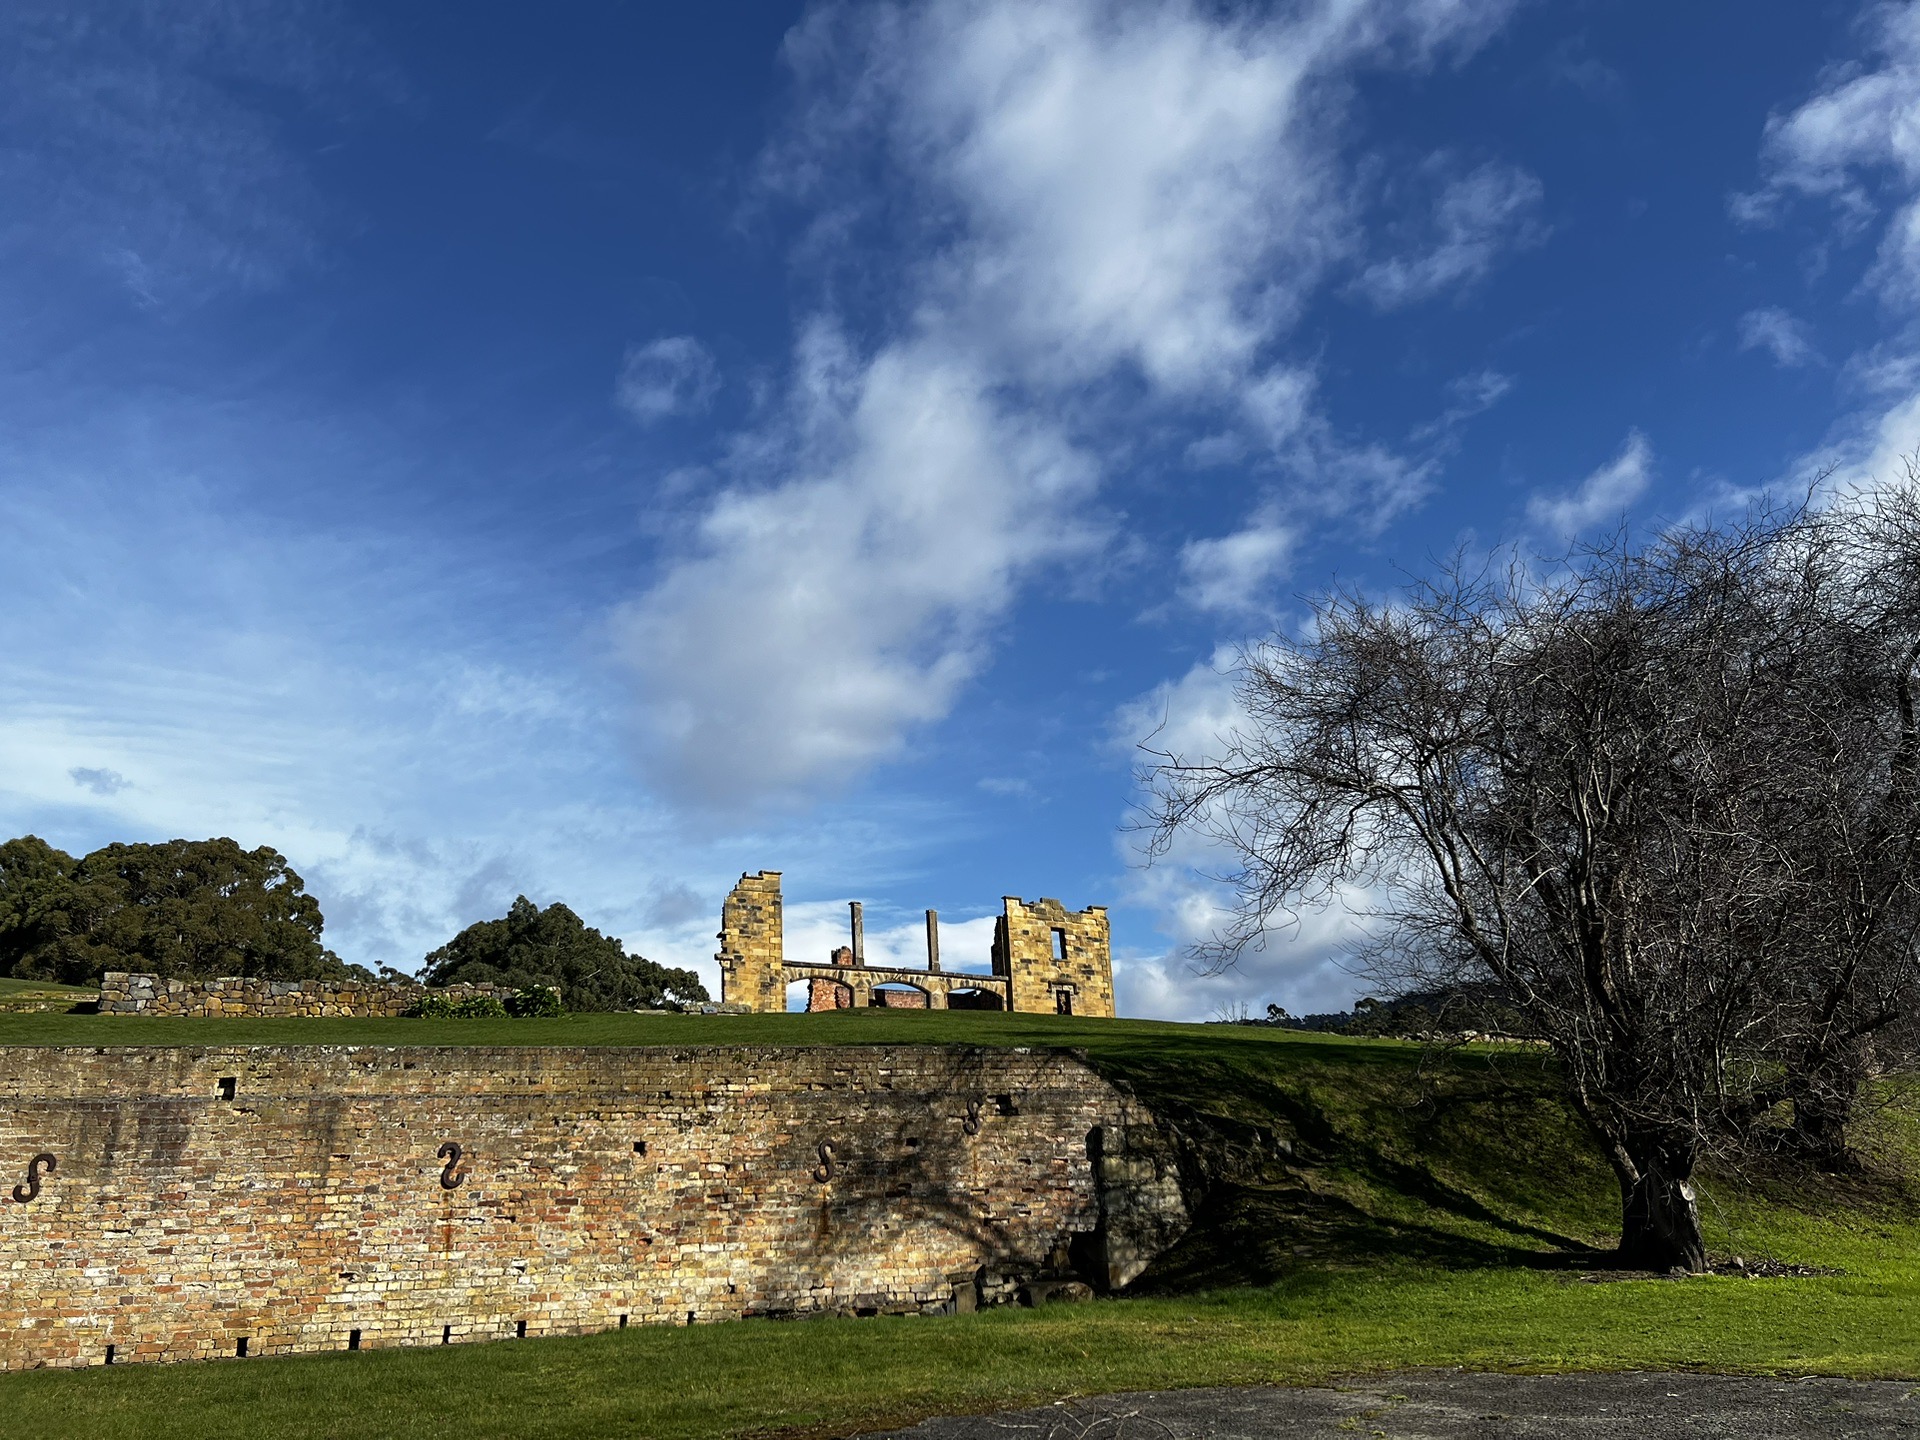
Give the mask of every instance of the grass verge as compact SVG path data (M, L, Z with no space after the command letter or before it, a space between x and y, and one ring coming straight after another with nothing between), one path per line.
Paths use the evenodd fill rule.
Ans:
M752 1322L471 1346L0 1377L0 1400L14 1425L49 1434L110 1437L645 1436L666 1440L776 1433L846 1435L943 1411L980 1410L1083 1393L1207 1384L1308 1381L1426 1364L1515 1369L1654 1368L1920 1377L1920 1204L1894 1165L1920 1154L1913 1108L1892 1106L1877 1121L1881 1172L1842 1180L1799 1174L1706 1177L1702 1199L1713 1249L1841 1271L1802 1279L1602 1280L1617 1202L1611 1177L1558 1097L1551 1065L1538 1051L1474 1047L1438 1055L1408 1045L1238 1028L975 1014L845 1012L826 1016L673 1017L577 1016L551 1021L189 1021L53 1015L0 1016L0 1044L737 1044L956 1043L1072 1046L1176 1125L1214 1181L1193 1229L1124 1301L964 1317Z
M10 1424L29 1433L156 1440L276 1437L608 1437L690 1440L779 1432L848 1435L937 1413L976 1411L1077 1394L1212 1384L1308 1382L1374 1370L1432 1365L1528 1370L1671 1369L1889 1377L1920 1375L1920 1328L1912 1323L1920 1279L1911 1264L1874 1266L1870 1274L1799 1280L1698 1279L1594 1284L1538 1272L1441 1269L1397 1264L1351 1273L1309 1273L1263 1288L942 1319L829 1320L618 1331L591 1337L286 1359L18 1374L0 1380Z

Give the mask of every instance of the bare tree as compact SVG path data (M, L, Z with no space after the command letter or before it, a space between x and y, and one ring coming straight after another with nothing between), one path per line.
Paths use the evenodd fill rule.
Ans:
M1346 594L1322 599L1303 638L1278 637L1242 652L1236 682L1245 720L1207 756L1150 751L1155 845L1196 830L1230 855L1238 910L1206 954L1223 965L1275 924L1364 893L1375 924L1365 963L1405 988L1491 976L1557 1049L1574 1103L1605 1150L1621 1185L1623 1260L1660 1269L1705 1265L1692 1179L1703 1155L1746 1139L1777 1104L1840 1101L1867 1043L1912 1004L1916 812L1911 788L1914 718L1904 698L1914 662L1875 630L1858 551L1886 543L1857 516L1762 513L1737 526L1676 531L1639 550L1623 534L1537 574L1518 564L1469 572L1456 565L1387 606Z

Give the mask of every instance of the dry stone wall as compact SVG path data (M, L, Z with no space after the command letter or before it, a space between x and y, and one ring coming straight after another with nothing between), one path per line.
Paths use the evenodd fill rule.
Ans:
M0 1368L213 1358L587 1332L630 1323L690 1323L756 1315L964 1309L1079 1274L1119 1282L1132 1275L1143 1243L1161 1244L1185 1222L1170 1167L1136 1142L1152 1118L1070 1055L916 1047L622 1049L307 1047L0 1048Z
M456 1001L490 995L505 1002L516 994L512 987L481 983L431 989L415 984L370 981L286 980L234 977L195 981L164 979L156 975L109 972L103 976L98 1005L99 1013L187 1017L351 1017L378 1018L399 1016L431 994Z

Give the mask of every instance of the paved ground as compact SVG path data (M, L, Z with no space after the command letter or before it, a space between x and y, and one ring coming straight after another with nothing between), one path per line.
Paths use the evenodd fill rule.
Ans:
M1850 1440L1854 1437L1920 1439L1920 1385L1913 1382L1788 1381L1662 1373L1525 1376L1420 1371L1369 1379L1331 1388L1219 1388L1109 1396L1031 1411L931 1420L886 1440L1292 1440L1298 1437L1356 1437L1360 1440L1595 1440L1601 1437L1658 1440L1737 1437L1741 1440Z

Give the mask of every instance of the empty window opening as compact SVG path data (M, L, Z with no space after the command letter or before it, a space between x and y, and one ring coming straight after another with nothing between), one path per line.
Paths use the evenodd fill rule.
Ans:
M116 1345L110 1344L106 1347L105 1354L105 1364L111 1365L115 1363L116 1350Z
M448 1324L443 1326L442 1345L450 1344L451 1334L451 1326Z
M1053 951L1053 957L1057 960L1065 960L1067 956L1067 944L1066 931L1062 928L1056 927L1051 930Z
M221 1077L218 1081L218 1086L220 1097L223 1101L231 1102L236 1098L237 1088L237 1077L233 1076Z
M991 1097L996 1113L1005 1116L1015 1115L1019 1113L1011 1094L1001 1094Z
M632 1148L634 1153L643 1156L647 1154L647 1142L643 1141L634 1141Z
M1063 988L1055 991L1055 999L1056 1013L1062 1015L1073 1015L1073 994L1071 990Z
M237 1358L247 1358L249 1351L249 1337L242 1337L237 1340L235 1353Z
M527 1329L527 1321L523 1319L517 1322L516 1327L516 1338L525 1338Z
M361 1337L362 1333L360 1329L356 1328L350 1331L348 1345L349 1351L358 1351L361 1347Z

